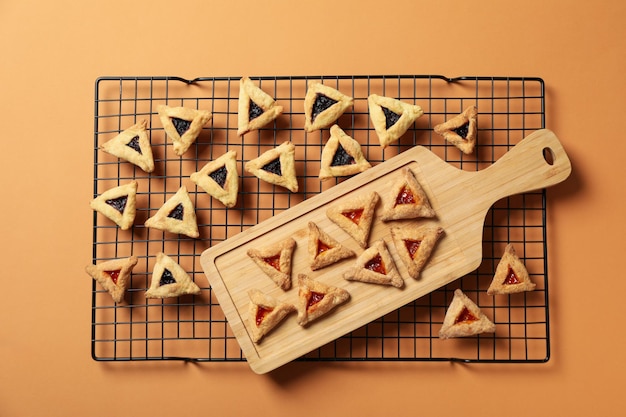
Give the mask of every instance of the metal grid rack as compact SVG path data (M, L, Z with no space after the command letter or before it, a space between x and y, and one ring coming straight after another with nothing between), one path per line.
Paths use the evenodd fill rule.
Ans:
M93 221L93 263L133 255L138 257L124 303L116 304L96 282L92 287L91 354L97 361L160 360L217 361L245 361L200 266L199 255L204 250L342 181L319 182L318 174L321 151L328 136L328 129L305 134L303 102L309 80L318 80L353 97L355 106L337 121L345 132L360 142L365 156L373 166L411 147L423 145L457 168L473 171L486 168L529 133L545 127L544 81L536 77L447 77L436 75L396 75L392 76L318 76L250 77L286 109L274 123L242 137L237 136L237 110L239 77L211 77L188 80L176 77L101 77L95 82L94 165L94 198L107 189L135 179L139 184L135 225L125 232L94 211ZM546 362L550 353L546 232L546 198L544 190L510 197L497 202L486 216L483 239L483 262L476 271L300 358L300 360L522 362ZM425 112L399 141L382 151L368 117L367 96L373 93L392 97L420 105ZM189 181L189 175L230 149L236 150L241 183L238 205L228 210ZM495 334L452 340L439 340L438 331L455 288L461 288L498 326ZM204 128L196 143L181 157L174 154L155 111L159 104L207 109L213 113L213 120ZM263 182L243 170L244 163L288 139L296 145L296 166L301 187L297 194ZM182 185L186 185L196 209L200 238L194 239L146 228L142 224ZM98 149L100 145L142 118L147 120L156 169L151 175ZM147 300L144 295L149 285L155 256L161 250L175 259L203 290L199 295L161 300ZM486 291L506 244L512 242L538 288L534 292L504 296L487 296ZM434 133L431 127L455 115L472 103L478 107L478 144L473 154L465 155Z

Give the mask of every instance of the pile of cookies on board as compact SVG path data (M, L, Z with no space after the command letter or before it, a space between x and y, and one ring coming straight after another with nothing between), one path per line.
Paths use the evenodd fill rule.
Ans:
M308 265L313 272L353 257L357 258L351 265L336 273L347 280L402 289L405 285L405 281L395 261L401 262L408 277L418 280L444 234L443 228L430 223L422 224L418 221L394 223L395 220L414 220L434 218L436 214L431 205L426 194L410 169L405 167L401 176L390 188L379 214L375 214L375 208L381 198L376 191L360 194L329 205L326 209L326 216L356 241L363 251L357 254L324 231L313 221L308 221L308 239L306 246ZM253 342L259 343L292 312L297 312L297 323L304 327L313 321L323 317L350 299L349 288L329 285L311 278L305 273L292 271L292 257L297 245L292 236L260 247L254 247L247 250L247 254L263 273L273 280L276 285L284 291L291 289L293 277L297 277L298 297L294 303L286 301L280 296L271 296L255 288L249 289L248 327ZM480 334L495 331L495 326L472 300L460 290L456 289L439 334L442 339ZM488 294L510 294L534 289L535 285L531 280L525 267L515 252L512 245L508 245L494 275ZM389 242L382 238L370 243L369 238L372 224L377 220L387 223L391 238ZM394 260L388 248L392 244L398 257Z

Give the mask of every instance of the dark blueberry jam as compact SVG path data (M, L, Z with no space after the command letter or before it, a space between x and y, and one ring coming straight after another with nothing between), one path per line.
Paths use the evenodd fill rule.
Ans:
M276 158L276 159L263 166L262 169L268 172L275 174L275 175L282 176L281 166L280 162L280 158Z
M331 166L342 166L356 163L353 157L345 151L345 149L339 144L331 163Z
M338 102L322 94L317 93L316 97L312 108L311 121L314 121L317 116L324 111L336 103Z
M180 203L169 213L167 217L176 219L177 220L182 220L184 211L182 203Z
M224 188L227 176L227 170L225 166L222 166L222 167L211 173L209 175L220 187Z
M163 273L160 279L159 284L161 286L176 283L176 281L173 276L171 272L168 269L164 269Z
M115 198L106 200L105 202L121 213L123 213L127 202L128 196L122 196Z
M400 118L402 116L392 111L385 107L381 107L384 113L386 122L386 129L388 129L396 123Z
M140 154L142 154L142 152L139 143L139 135L135 136L125 145L131 148Z
M250 99L249 108L249 120L252 120L264 113L264 110L259 106L251 100Z
M178 118L173 117L171 120L179 136L183 136L183 135L189 128L191 124L191 121L189 121Z
M468 134L469 130L469 123L467 123L463 125L455 129L454 128L454 132L462 138L465 139L467 139Z

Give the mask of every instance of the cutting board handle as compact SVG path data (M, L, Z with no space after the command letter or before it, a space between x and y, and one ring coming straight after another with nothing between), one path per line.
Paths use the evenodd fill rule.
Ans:
M546 128L534 132L526 137L505 154L492 165L482 171L478 171L475 179L481 187L486 187L491 195L489 200L496 201L502 198L548 187L564 181L571 173L571 163L562 145L554 133Z

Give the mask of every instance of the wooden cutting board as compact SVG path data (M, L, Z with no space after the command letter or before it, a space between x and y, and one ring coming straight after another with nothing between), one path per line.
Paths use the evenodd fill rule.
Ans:
M201 265L252 370L257 373L265 373L291 361L475 270L482 262L482 238L485 215L495 202L505 197L551 186L565 180L571 172L571 164L557 137L550 130L539 130L525 138L491 166L478 172L462 171L450 165L425 148L417 146L279 214L203 252L201 256ZM391 241L390 227L411 221L383 222L377 219L372 226L370 242L384 238L406 286L398 288L344 280L341 274L353 264L355 258L348 259L318 271L311 271L308 258L308 222L313 221L323 230L342 244L359 254L363 251L354 240L326 217L326 208L363 193L377 191L381 198L376 210L379 215L383 200L396 196L388 196L390 185L400 178L405 167L410 168L425 191L437 215L436 219L418 220L424 224L440 225L446 231L418 280L409 277ZM249 289L258 289L280 300L297 304L298 289L295 278L300 272L324 283L346 289L351 298L328 315L303 328L297 324L295 313L288 317L258 344L252 343L248 328ZM293 287L287 291L278 288L245 253L250 248L261 248L291 236L297 244L292 261Z

